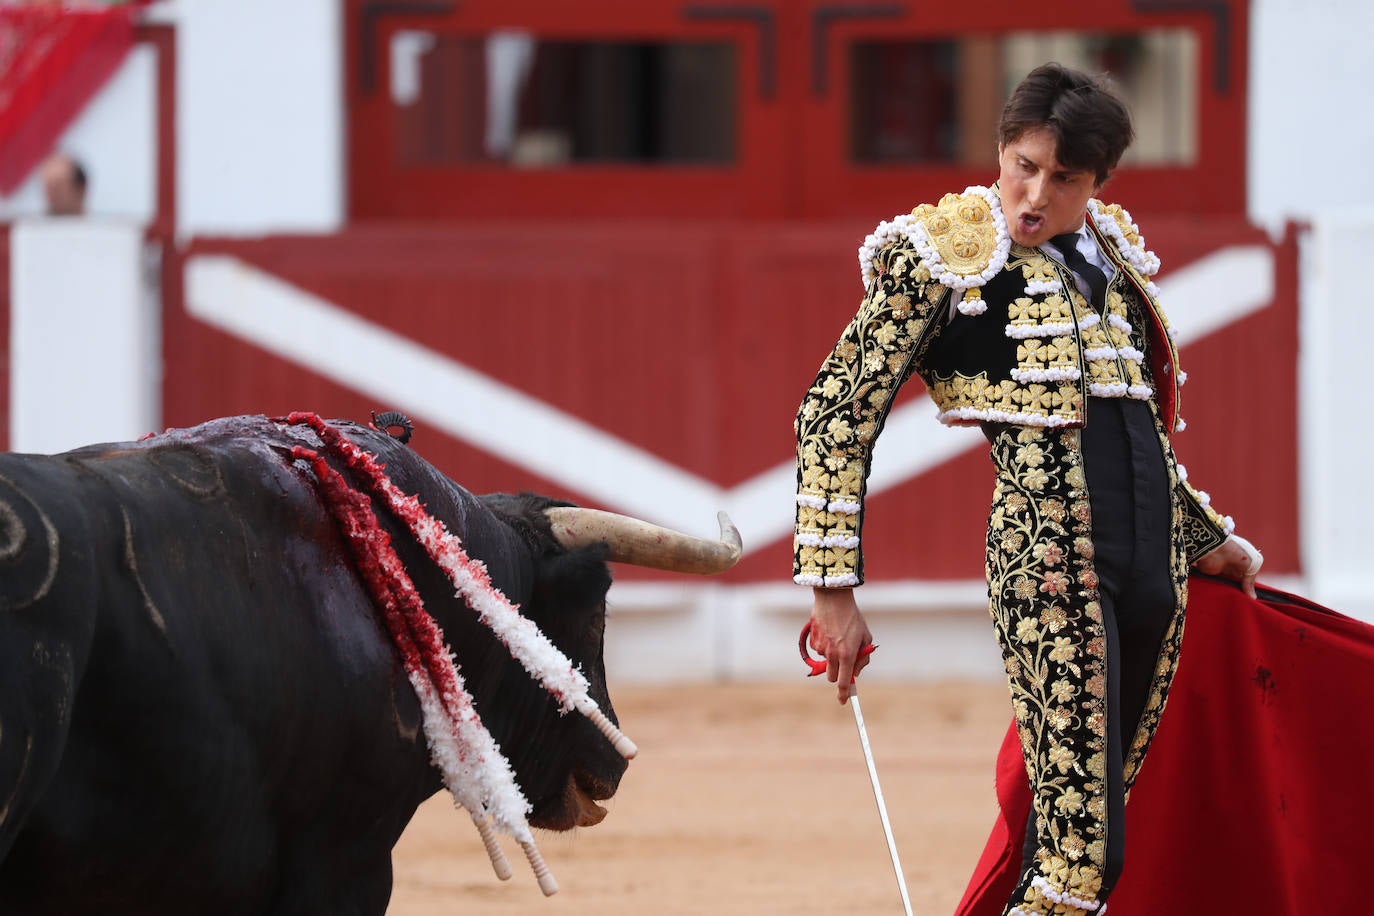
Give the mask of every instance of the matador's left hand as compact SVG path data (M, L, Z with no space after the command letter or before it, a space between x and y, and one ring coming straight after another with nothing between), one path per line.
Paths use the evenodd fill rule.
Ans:
M1246 594L1252 598L1256 597L1254 585L1258 573L1262 565L1263 559L1259 551L1244 538L1233 534L1220 546L1197 560L1194 565L1200 572L1237 580Z

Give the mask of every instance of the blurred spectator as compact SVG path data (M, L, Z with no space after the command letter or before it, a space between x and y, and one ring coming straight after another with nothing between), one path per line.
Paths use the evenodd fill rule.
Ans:
M49 215L84 215L87 177L84 169L75 159L65 153L58 153L49 157L42 165L42 180Z

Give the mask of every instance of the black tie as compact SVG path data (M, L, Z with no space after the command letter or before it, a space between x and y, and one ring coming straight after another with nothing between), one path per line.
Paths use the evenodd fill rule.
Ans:
M1077 250L1078 233L1067 233L1053 237L1050 241L1063 255L1066 266L1085 281L1090 287L1092 304L1100 309L1104 303L1107 279L1103 271L1091 263Z

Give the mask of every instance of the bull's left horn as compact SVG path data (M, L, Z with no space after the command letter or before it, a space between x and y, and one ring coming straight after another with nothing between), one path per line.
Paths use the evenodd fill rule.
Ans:
M545 510L554 535L561 545L568 549L598 543L608 544L610 561L676 572L708 575L722 572L732 567L742 555L742 543L739 533L725 512L719 512L720 540L713 540L692 536L630 517L599 510L571 507L556 507Z

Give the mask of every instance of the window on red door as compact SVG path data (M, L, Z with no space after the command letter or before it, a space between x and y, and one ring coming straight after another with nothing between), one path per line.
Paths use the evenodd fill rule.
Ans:
M850 159L856 164L908 164L991 165L996 160L996 128L1000 108L1009 93L1031 68L1049 59L1090 71L1111 73L1136 122L1137 139L1122 162L1127 165L1188 166L1196 162L1198 90L1196 34L1186 29L1161 29L1126 34L1063 31L1025 32L955 39L858 40L850 46Z
M686 165L726 164L736 159L736 65L734 45L712 42L551 41L526 32L510 31L478 36L453 36L403 31L393 35L391 87L398 165L480 164L529 168L558 168L583 164Z

